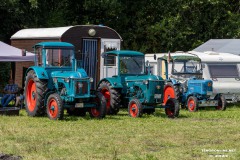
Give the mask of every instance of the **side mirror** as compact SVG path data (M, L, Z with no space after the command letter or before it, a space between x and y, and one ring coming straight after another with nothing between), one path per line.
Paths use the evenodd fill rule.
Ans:
M102 58L106 58L108 56L104 53L102 53L101 56Z

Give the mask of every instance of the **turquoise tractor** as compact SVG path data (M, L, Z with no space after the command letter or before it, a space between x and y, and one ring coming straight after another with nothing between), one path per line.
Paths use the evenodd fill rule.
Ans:
M213 80L206 80L202 78L203 73L202 70L202 66L201 59L197 55L186 53L170 53L162 57L158 58L158 75L159 75L167 79L167 83L164 88L164 103L170 98L176 98L179 102L183 109L187 107L190 112L195 112L201 107L214 107L218 110L226 110L226 101L224 96L219 93L215 97L211 98L213 91Z
M106 115L106 100L102 93L100 92L91 91L90 89L93 79L89 77L86 73L84 69L78 67L78 61L76 61L74 53L74 47L72 44L64 42L42 42L34 45L35 57L35 66L29 67L26 73L24 92L25 98L25 107L27 112L29 116L42 116L47 114L50 119L54 120L58 119L62 119L64 114L64 109L67 109L67 112L71 115L75 115L84 116L88 110L91 117L102 118Z
M163 90L165 81L159 76L152 75L149 71L148 63L145 67L145 58L143 53L135 51L129 51L127 50L117 51L116 50L103 53L102 56L104 59L104 68L103 72L107 78L102 78L98 84L98 90L103 94L106 99L107 105L107 112L110 114L117 114L120 107L128 106L128 112L129 116L134 117L141 117L143 113L150 114L154 112L156 107L165 108L165 112L167 116L173 118L179 116L179 106L178 101L174 98L169 98L165 105L162 104L163 100Z

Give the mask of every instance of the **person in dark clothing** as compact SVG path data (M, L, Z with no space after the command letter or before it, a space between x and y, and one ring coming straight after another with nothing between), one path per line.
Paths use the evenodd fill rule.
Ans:
M16 96L17 91L18 93L18 86L16 83L15 85L13 79L9 79L9 84L6 85L4 89L4 92L5 94L1 100L1 103L3 107L6 107L9 103L9 102L15 98Z

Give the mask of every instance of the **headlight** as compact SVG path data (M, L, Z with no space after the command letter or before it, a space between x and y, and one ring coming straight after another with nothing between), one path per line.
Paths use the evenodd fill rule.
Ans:
M211 82L208 82L208 85L209 87L213 85L212 84Z
M94 81L92 77L88 80L90 80L90 84L91 83Z
M148 85L146 84L148 84L148 80L144 80L143 83L144 84Z

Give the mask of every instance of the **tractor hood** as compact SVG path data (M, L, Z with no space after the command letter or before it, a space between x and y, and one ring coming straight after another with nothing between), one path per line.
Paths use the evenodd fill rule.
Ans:
M78 71L55 71L51 73L52 78L53 77L60 78L88 78L88 77L86 73L83 69L78 69Z
M137 76L129 76L125 77L125 81L142 81L149 80L152 81L150 80L154 81L159 80L163 80L163 78L159 76L153 75L141 75Z

